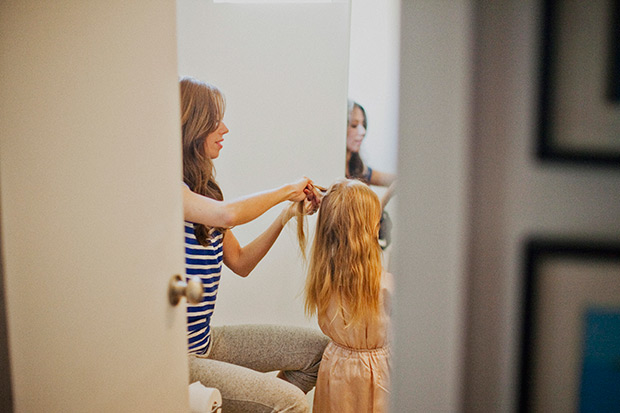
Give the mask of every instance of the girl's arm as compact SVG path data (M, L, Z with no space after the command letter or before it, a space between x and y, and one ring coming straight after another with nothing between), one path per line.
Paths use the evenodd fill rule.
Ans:
M286 200L295 201L300 201L312 195L312 183L310 179L304 177L296 182L284 185L280 187L228 201L218 201L192 192L187 186L183 186L183 197L184 219L188 221L202 224L208 226L226 228L246 223L258 217L275 205Z
M249 274L266 254L274 243L289 219L295 215L295 211L297 207L297 203L292 203L286 207L266 230L248 245L241 247L237 239L230 230L225 232L223 243L223 258L224 262L233 272L242 277L247 277Z

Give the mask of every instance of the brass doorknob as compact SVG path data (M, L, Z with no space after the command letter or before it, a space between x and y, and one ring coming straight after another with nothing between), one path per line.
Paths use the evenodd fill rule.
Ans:
M197 304L201 302L203 295L203 285L201 279L197 276L189 276L189 281L186 282L184 277L178 274L174 274L171 278L169 282L168 295L171 305L175 306L180 302L181 297L185 296L190 304Z

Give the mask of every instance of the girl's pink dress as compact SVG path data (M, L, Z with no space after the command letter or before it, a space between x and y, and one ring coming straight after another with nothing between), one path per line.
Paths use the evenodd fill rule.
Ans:
M388 273L383 273L380 312L376 317L361 324L353 325L346 325L336 300L332 300L325 315L318 320L321 330L332 339L326 348L320 365L313 404L313 412L320 413L371 413L387 412L389 405L390 371L390 360L388 348L390 301L392 286L392 276Z

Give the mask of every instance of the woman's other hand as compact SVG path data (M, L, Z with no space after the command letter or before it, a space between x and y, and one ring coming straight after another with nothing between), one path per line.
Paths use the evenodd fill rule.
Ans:
M298 209L298 202L291 202L281 211L280 216L282 226L285 226L289 220L296 216Z
M320 205L323 195L321 191L313 184L311 184L305 189L306 197L304 204L304 214L308 215L312 215L319 209Z
M321 193L318 189L311 184L303 190L307 195L302 201L294 202L290 202L283 210L280 216L282 221L282 225L284 225L292 218L299 214L304 215L312 215L318 210L323 195ZM303 204L303 207L299 206Z

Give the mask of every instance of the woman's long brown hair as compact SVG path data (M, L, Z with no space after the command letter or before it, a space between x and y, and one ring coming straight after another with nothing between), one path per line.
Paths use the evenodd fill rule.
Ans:
M381 250L378 240L379 223L381 215L381 206L377 195L365 184L357 180L341 179L331 186L321 202L311 254L305 289L305 310L310 317L316 313L320 316L326 311L332 298L339 300L340 309L347 323L354 324L377 314L379 309L382 267Z
M350 154L351 155L349 160L346 165L345 172L345 177L352 179L363 179L364 168L364 164L358 151ZM363 115L363 124L364 129L367 129L367 118L365 110L361 105L353 101L349 101L348 106L348 111L347 128L350 123L351 114L355 108L359 108Z
M185 77L180 79L183 165L183 180L193 192L218 200L223 200L223 194L215 179L215 170L211 160L204 150L204 143L207 136L216 130L223 118L225 109L225 100L218 88L190 77ZM210 245L208 235L211 228L195 222L194 227L196 237L200 244L206 246ZM217 230L224 231L223 227Z

